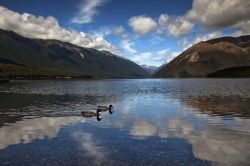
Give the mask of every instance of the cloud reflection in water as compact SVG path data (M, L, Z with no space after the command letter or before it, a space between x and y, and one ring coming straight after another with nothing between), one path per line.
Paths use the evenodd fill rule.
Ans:
M21 120L23 121L18 121L15 123L6 125L0 128L0 149L4 149L10 145L22 143L29 143L37 139L44 139L46 138L50 139L56 137L62 127L66 125L75 124L80 122L84 122L83 118L79 117L40 117L42 118L26 119Z

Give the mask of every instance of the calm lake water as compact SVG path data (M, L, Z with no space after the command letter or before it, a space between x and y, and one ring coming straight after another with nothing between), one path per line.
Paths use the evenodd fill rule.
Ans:
M116 166L123 165L225 165L250 165L250 79L143 79L141 80L90 80L86 81L78 80L48 80L26 81L15 81L5 84L0 84L0 165L16 166L29 165L56 165L60 166L67 165L112 165ZM97 117L86 118L81 115L82 111L91 110L95 111L98 105L110 105L114 106L114 113L102 112L100 117L102 121L97 121Z

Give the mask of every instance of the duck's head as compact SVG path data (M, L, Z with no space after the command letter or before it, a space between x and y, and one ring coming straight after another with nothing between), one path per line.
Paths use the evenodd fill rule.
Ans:
M113 105L109 105L109 110L112 110L113 109Z
M113 114L114 112L115 111L109 110L109 114Z

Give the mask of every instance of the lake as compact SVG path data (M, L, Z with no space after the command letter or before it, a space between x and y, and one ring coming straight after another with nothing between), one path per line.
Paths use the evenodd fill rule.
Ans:
M115 80L23 80L0 84L0 162L2 166L41 165L57 165L61 166L68 165L116 165L208 165L250 165L250 79L139 79ZM95 116L91 118L83 117L81 112L91 110L95 112L99 104L107 106L111 104L114 106L113 112L101 112L99 119Z

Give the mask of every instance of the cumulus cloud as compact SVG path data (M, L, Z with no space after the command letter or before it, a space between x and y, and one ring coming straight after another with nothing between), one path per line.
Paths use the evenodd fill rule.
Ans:
M73 23L82 24L84 24L89 23L93 21L94 16L98 14L98 10L97 9L102 6L106 4L107 1L105 0L83 0L83 2L78 6L80 6L79 11L75 17L72 20Z
M158 20L160 27L163 31L168 31L166 32L175 37L184 36L182 35L187 35L192 29L194 25L194 24L187 20L185 17L181 16L178 17L170 16L166 14L161 14Z
M136 33L140 35L145 35L153 31L160 35L167 34L176 37L182 37L187 35L191 32L195 25L204 25L204 27L208 29L219 30L227 28L234 28L238 30L237 32L231 35L236 36L250 34L250 0L193 0L192 8L188 12L183 15L179 16L171 16L167 14L161 14L158 19L158 22L150 17L142 16L136 16L132 17L129 21L129 25L133 30Z
M50 39L56 39L62 41L71 43L80 46L87 47L114 52L116 51L116 48L102 37L98 37L87 34L83 32L79 32L72 30L68 30L60 26L56 18L49 16L50 17L35 16L31 14L27 13L21 14L7 9L7 8L0 6L0 27L1 29L13 31L23 36L31 38Z
M149 33L155 30L157 26L157 24L155 20L149 17L143 16L135 16L131 18L130 18L128 22L129 26L133 29L134 32L140 35L144 35Z
M240 30L234 34L235 36L249 34L250 32L250 1L248 0L194 0L193 2L192 9L188 11L185 15L181 16L170 16L167 14L161 14L158 20L159 26L158 33L166 32L175 37L185 36L190 33L193 28L195 24L199 23L203 24L206 28L219 29L227 28L232 27Z
M175 37L183 36L188 34L192 29L194 25L193 23L188 20L183 16L175 17L177 16L170 16L167 14L161 14L158 19L158 22L155 20L149 17L143 16L135 16L129 19L129 25L133 30L136 33L140 35L145 35L149 33L154 31L158 33L158 34L167 33Z
M236 28L241 29L239 30L232 35L234 36L249 35L250 33L250 18L248 21L244 21L240 22L234 26Z
M194 0L193 3L192 9L188 12L186 16L190 21L203 23L205 26L215 28L223 28L227 27L232 26L242 21L250 19L250 1L248 0Z
M135 16L131 18L130 18L128 23L131 28L132 28L134 32L140 35L145 35L149 33L154 31L160 34L167 32L169 34L175 37L177 37L185 35L189 33L192 29L194 25L194 24L189 21L183 16L175 17L177 16L170 16L167 14L161 14L159 18L158 17L158 22L150 17L142 16Z

